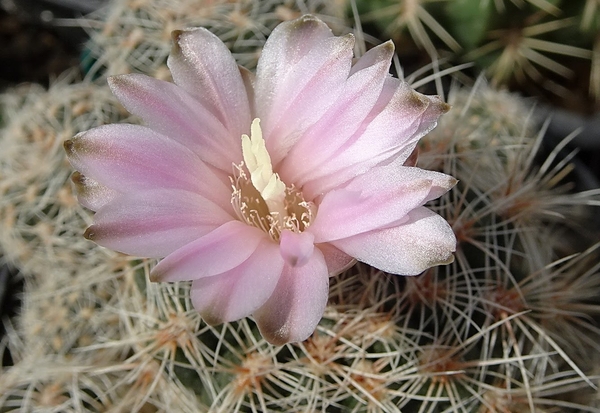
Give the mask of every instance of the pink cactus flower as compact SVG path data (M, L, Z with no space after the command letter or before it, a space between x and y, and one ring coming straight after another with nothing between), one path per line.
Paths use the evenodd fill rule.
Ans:
M457 241L447 221L422 205L449 190L457 181L448 175L416 168L411 156L419 139L436 125L437 118L449 108L439 98L421 95L388 73L395 46L387 41L353 62L353 35L336 37L322 21L309 15L279 25L266 42L255 75L237 65L226 46L214 35L202 28L173 32L174 47L168 61L174 84L138 74L109 77L110 88L127 110L141 118L147 126L116 124L101 126L82 133L64 143L70 162L77 171L73 176L81 204L97 213L85 236L101 245L128 254L162 259L151 272L153 282L192 280L191 300L206 322L214 325L253 315L264 338L275 345L304 340L312 334L325 311L330 278L358 260L392 274L417 275L431 266L451 262Z

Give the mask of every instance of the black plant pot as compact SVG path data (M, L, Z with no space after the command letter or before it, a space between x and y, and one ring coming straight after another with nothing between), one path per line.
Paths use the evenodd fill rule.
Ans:
M572 162L575 167L574 171L577 192L600 188L600 112L588 117L562 109L547 107L540 107L536 114L541 123L550 119L547 131L544 140L544 145L550 150L560 144L561 141L575 132L576 135L562 152L564 156L577 148L579 152Z

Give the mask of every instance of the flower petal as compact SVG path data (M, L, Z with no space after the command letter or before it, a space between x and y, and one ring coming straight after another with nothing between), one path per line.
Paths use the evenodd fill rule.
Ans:
M199 193L225 208L230 204L231 190L223 179L225 177L219 177L193 153L178 143L145 127L126 124L113 124L98 127L79 134L72 139L65 142L69 160L75 169L96 182L118 192L126 193L155 188L166 188L181 189Z
M334 190L326 194L319 205L317 214L310 228L315 235L316 242L326 242L348 237L361 233L378 229L396 223L400 223L410 211L441 195L451 188L457 181L453 178L444 174L411 167L398 166L396 162L392 164L373 168L364 174L353 179L345 188Z
M390 63L394 52L393 43L387 42L368 51L352 68L352 74L345 83L343 91L326 113L322 115L316 123L306 130L301 139L297 141L279 167L278 171L284 180L295 183L298 187L302 187L306 181L313 179L321 164L327 160L356 135L362 133L363 125L380 96L385 81L388 76Z
M357 262L354 258L346 254L337 248L330 244L327 243L317 244L316 246L323 254L327 267L330 278L331 277L335 276L348 269L353 266Z
M313 254L314 244L314 235L307 231L301 233L297 233L287 230L281 232L280 245L280 252L286 263L292 267L300 267L307 263Z
M196 28L180 31L174 31L172 35L174 43L173 48L167 62L175 83L192 95L223 124L230 134L229 138L234 144L238 142L243 133L248 133L251 121L248 97L246 93L246 89L236 62L223 42L215 35L203 28ZM220 143L229 146L229 142Z
M151 272L150 277L152 281L176 281L193 280L218 274L228 271L238 266L249 258L254 253L260 242L267 236L262 231L239 221L234 220L226 223L204 236L186 245L164 258Z
M130 194L121 194L98 210L94 217L94 224L87 229L85 236L101 245L117 251L132 255L157 258L165 256L185 245L203 236L224 223L233 219L231 215L215 204L200 195L191 192L169 189L156 189Z
M75 185L77 194L78 201L85 207L95 211L105 205L118 195L118 192L98 183L98 182L76 171L72 175L71 179Z
M354 40L352 36L334 37L329 28L321 21L313 16L307 15L293 21L285 22L275 28L265 45L258 63L255 90L257 115L260 119L266 143L274 166L283 159L292 145L302 136L305 129L317 121L334 102L341 92L351 68Z
M175 84L156 79L140 74L131 74L109 77L108 82L113 93L129 112L140 117L150 128L181 143L191 150L203 160L230 174L232 160L241 159L240 135L231 136L229 132L217 118L197 99Z
M404 275L416 275L432 266L453 262L453 253L456 248L456 238L449 224L440 216L425 207L421 207L412 211L408 215L408 221L400 226L368 232L332 242L336 247L359 260L389 273Z
M323 315L327 302L329 285L327 268L323 255L318 248L315 248L312 256L303 267L291 267L286 265L275 289L268 301L256 311L254 315L260 331L267 341L275 345L282 345L289 342L302 341L309 337L315 329Z
M284 264L284 260L279 253L277 244L268 239L264 239L250 257L240 265L226 272L212 276L194 280L190 294L195 309L199 311L204 321L211 325L234 321L250 315L267 301L273 292L281 275Z
M354 140L348 141L340 150L314 169L311 181L302 186L303 193L308 197L327 192L332 189L367 171L375 166L396 158L402 163L409 157L420 138L434 128L439 117L449 109L448 105L444 103L436 96L426 96L416 92L405 82L392 78L387 78L388 86L384 88L379 101L373 110L374 117L366 121L360 134L355 135ZM390 90L394 91L390 99L389 94Z

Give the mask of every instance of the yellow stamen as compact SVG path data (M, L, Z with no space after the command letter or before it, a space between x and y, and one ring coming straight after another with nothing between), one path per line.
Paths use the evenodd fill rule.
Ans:
M286 195L286 186L281 180L277 174L273 172L271 159L265 144L260 126L260 119L257 118L253 120L251 127L251 136L246 135L242 135L242 150L244 162L250 174L251 182L261 195L268 207L270 212L278 213L280 218L286 215L284 200Z
M305 200L301 192L293 185L287 186L273 170L272 162L266 147L260 126L259 118L253 120L251 127L251 136L243 134L241 138L243 161L239 164L233 164L233 173L231 177L232 191L231 203L238 219L267 233L273 241L279 242L283 230L287 230L297 233L301 233L309 227L316 212L316 207L313 202Z

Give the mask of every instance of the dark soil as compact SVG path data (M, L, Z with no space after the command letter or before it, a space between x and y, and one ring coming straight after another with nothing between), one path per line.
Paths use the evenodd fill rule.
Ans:
M50 79L55 78L70 67L77 67L79 62L78 56L79 52L58 35L56 31L22 15L9 13L0 9L0 52L0 91L7 87L24 82L33 82L48 85Z

